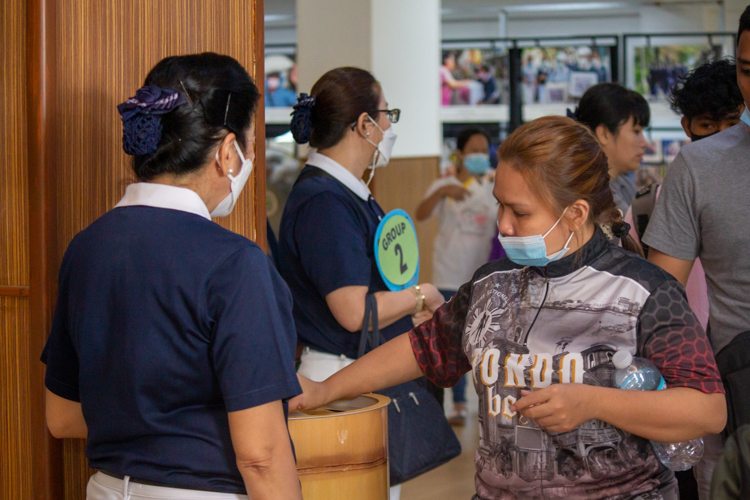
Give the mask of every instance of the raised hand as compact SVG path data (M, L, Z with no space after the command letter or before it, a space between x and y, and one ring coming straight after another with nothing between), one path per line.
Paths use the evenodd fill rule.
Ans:
M460 186L454 185L447 185L449 186L444 186L441 190L443 196L451 198L460 201L469 196L470 192L464 188Z

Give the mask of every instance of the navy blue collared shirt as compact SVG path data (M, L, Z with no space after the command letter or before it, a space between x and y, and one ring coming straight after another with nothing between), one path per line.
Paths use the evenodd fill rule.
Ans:
M251 241L220 226L196 213L150 206L122 206L107 213L73 238L61 265L58 298L52 330L42 358L47 365L46 387L63 398L80 402L88 428L87 454L91 467L169 485L220 492L245 493L245 486L237 467L229 430L227 413L293 397L301 392L294 370L295 335L290 292L261 249Z
M317 350L356 359L360 335L348 331L337 322L325 300L326 295L340 288L348 286L367 286L370 293L388 290L378 271L374 255L374 236L381 218L385 215L382 209L370 195L367 201L356 195L334 177L328 175L307 177L295 185L286 204L280 228L280 253L281 273L288 284L294 298L294 317L299 343ZM387 341L414 328L409 315L380 330ZM309 165L302 171L301 176L318 167Z

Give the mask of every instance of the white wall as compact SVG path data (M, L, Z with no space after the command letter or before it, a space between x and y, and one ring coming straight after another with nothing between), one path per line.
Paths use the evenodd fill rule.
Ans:
M372 72L381 83L391 108L400 108L402 112L401 119L394 129L399 136L394 149L394 157L414 157L437 156L441 155L440 98L440 84L438 79L440 64L440 9L438 0L372 0L371 6L372 46Z
M371 28L370 0L297 0L298 73L300 92L308 93L317 79L329 70L342 66L354 66L370 70L372 63L372 56L370 40Z

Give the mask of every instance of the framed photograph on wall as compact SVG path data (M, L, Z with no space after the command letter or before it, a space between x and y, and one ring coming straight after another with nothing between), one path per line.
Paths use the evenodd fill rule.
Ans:
M568 95L568 83L564 82L558 82L554 83L547 83L545 86L545 91L547 95L546 103L566 103Z
M662 139L647 139L648 144L647 144L644 155L643 162L647 164L659 164L663 162Z
M689 143L689 140L671 139L666 139L662 141L662 147L665 160L668 165L674 160L679 153L682 146Z
M586 91L591 87L599 83L599 78L596 72L588 72L574 71L570 73L570 92L569 90L570 97L577 98L581 98Z

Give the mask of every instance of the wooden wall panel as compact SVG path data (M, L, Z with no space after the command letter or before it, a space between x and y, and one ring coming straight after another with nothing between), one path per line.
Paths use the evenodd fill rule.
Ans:
M128 183L136 181L121 145L122 129L116 105L133 95L142 84L149 70L162 58L171 55L212 51L233 56L246 68L255 81L263 82L262 0L114 0L107 2L96 0L80 0L73 2L57 2L55 8L55 75L53 140L57 154L55 172L57 218L54 237L58 253L57 265L72 237L116 204ZM264 114L262 104L257 115L256 168L231 216L217 222L264 245L265 225ZM83 455L84 441L65 441L63 453L65 485L64 498L70 500L85 499L85 485L90 473Z
M433 245L437 230L437 225L434 218L424 222L416 222L416 210L426 191L439 174L439 157L425 157L423 158L402 158L390 160L388 167L377 169L371 185L374 197L386 212L398 208L405 210L413 219L416 227L420 253L420 282L432 282Z
M28 210L26 164L26 97L25 2L21 0L3 0L3 6L0 10L0 80L0 196L1 203L0 214L0 286L29 286L27 215Z
M28 397L30 390L29 377L28 340L29 302L28 298L0 297L0 499L33 499L33 474L30 460L32 456L31 443L30 408Z
M254 79L262 81L262 65L259 79L254 69L254 41L258 35L254 30L254 2L237 0L117 0L108 2L83 0L57 3L56 30L56 142L60 160L57 165L58 227L58 247L61 257L73 236L116 204L128 183L136 181L121 145L122 127L116 105L133 95L142 84L149 70L161 59L170 55L214 51L235 57L248 71ZM257 200L262 207L266 201L246 194L255 192L254 179L251 179L231 216L220 224L251 238L255 238L254 204Z
M28 203L27 192L28 188L26 145L26 5L22 0L4 0L0 12L0 329L0 499L20 499L33 498L33 470L32 466L30 385L29 376L29 345L28 332L29 314Z

